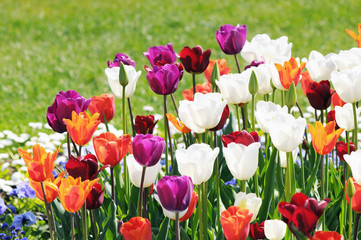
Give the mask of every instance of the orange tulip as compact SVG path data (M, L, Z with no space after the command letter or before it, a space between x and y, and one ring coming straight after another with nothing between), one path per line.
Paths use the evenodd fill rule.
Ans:
M353 211L355 211L357 213L361 213L361 185L360 185L352 178L354 185L355 189L355 193L353 197L351 202L352 206L351 206ZM349 199L349 198L346 193L346 187L345 190L345 196L347 200L348 204L350 202ZM347 186L349 180L346 181L348 182L344 185Z
M311 77L308 71L301 73L301 80L300 80L303 92L306 97L307 95L307 93L306 92L309 87L309 85L313 82L314 82Z
M59 189L59 198L65 210L72 213L77 212L84 204L88 195L92 189L94 185L94 184L98 182L99 178L96 179L91 181L89 180L81 181L81 178L79 177L75 179L73 177L69 176L67 178L63 178L61 179L61 183Z
M91 118L88 113L84 112L80 112L79 115L74 111L72 113L72 120L67 119L63 119L64 123L66 124L68 133L69 133L71 138L77 145L82 146L88 143L89 142L101 121L99 119L98 121L99 115L99 113L95 113Z
M133 217L127 222L122 224L120 231L123 236L125 240L150 240L152 239L151 232L151 224L149 220L145 218L139 217Z
M102 123L104 123L104 119L103 112L104 114L107 122L111 121L113 119L115 112L115 100L114 95L110 94L101 94L103 95L91 97L93 98L88 108L91 114L99 113L100 114L99 121L100 119Z
M177 130L183 133L188 133L192 131L187 127L185 126L183 122L177 120L177 119L173 114L167 113L166 115L168 120L175 126Z
M331 101L334 108L337 106L340 106L341 107L345 105L347 103L342 100L334 89L330 89L331 95Z
M308 126L312 139L313 146L317 153L321 155L325 155L331 152L344 129L342 128L339 129L335 131L336 123L335 121L331 121L324 127L321 122L316 121L315 123L315 127L311 126L313 125L308 124Z
M306 64L305 62L301 62L300 67L299 67L297 62L295 58L291 57L290 61L285 61L283 67L280 63L275 63L275 65L279 73L280 80L283 87L287 90L288 90L292 82L294 82L296 86L298 82L302 71Z
M203 94L210 93L212 92L212 88L210 83L209 82L205 82L202 84L197 84L196 87L196 92L203 93ZM194 97L193 88L189 89L187 89L182 92L182 95L185 100L193 101L194 99Z
M359 35L356 35L356 33L352 31L347 29L347 28L345 29L348 34L355 40L356 40L357 43L359 48L361 48L361 23L359 24L358 25L358 31Z
M56 179L52 176L44 181L43 183L46 196L46 199L48 203L52 202L57 198L59 191L59 187L62 179L66 173L64 170L63 172L59 173L58 177ZM36 194L37 197L42 201L44 201L43 193L41 185L41 183L33 181L31 178L29 181L30 185L34 190Z
M109 164L112 168L119 163L129 151L131 139L131 135L124 135L118 138L112 133L107 132L93 138L93 143L95 151L99 161L104 165Z
M59 150L59 149L54 153L53 154L49 153L46 152L45 149L38 144L35 144L32 149L33 155L33 157L31 154L24 150L19 148L18 152L22 158L23 158L28 169L29 176L33 181L38 182L42 182L52 176L52 172L55 166L55 164L54 163L57 157Z
M249 209L243 209L237 206L230 206L229 208L221 213L221 223L224 234L227 240L235 240L233 239L241 240L245 240L249 234L250 224L252 217L253 213L249 213Z
M231 68L227 66L227 62L226 59L218 59L214 60L210 60L208 65L205 71L204 70L204 74L208 82L210 83L210 81L211 75L216 61L218 63L219 71L221 76L226 74L230 73L231 69Z
M193 214L198 201L198 194L194 191L193 191L190 204L189 205L187 209L187 211L184 216L179 219L180 223L181 222L188 220L192 215Z

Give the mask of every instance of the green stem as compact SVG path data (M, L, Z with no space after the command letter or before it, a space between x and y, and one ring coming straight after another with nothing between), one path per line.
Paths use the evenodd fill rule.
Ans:
M173 94L170 94L171 96L172 101L176 112L178 117L179 117L178 108L175 98Z
M175 222L176 236L176 240L180 240L180 229L179 216L179 212L177 212L179 211L175 212L176 219Z
M293 182L294 180L293 175L294 177L293 171L293 167L292 152L288 152L287 154L286 152L287 160L286 177L286 184L285 182L286 188L286 201L290 202L293 194Z
M87 240L87 234L88 236L87 232L88 228L87 227L87 216L86 201L85 201L83 206L82 209L82 218L83 234L83 239L86 240Z
M199 203L198 201L198 207L197 205L198 210L199 222L199 239L202 240L203 240L203 211L202 207L203 203L202 200L203 196L202 191L202 186L200 183L198 186L198 192L200 199Z
M111 178L111 195L112 199L114 202L115 204L115 185L114 172L114 168L112 167L110 168Z
M90 212L91 218L93 229L93 238L96 240L98 240L97 225L94 212L96 210L91 210Z
M124 184L125 186L126 200L127 198L128 202L129 205L130 191L129 172L128 171L126 157L123 158L124 176ZM123 90L122 107L122 111L123 129L123 135L127 134L126 115L126 105L125 90L125 86L121 89ZM114 197L114 203L116 203L115 198L115 194ZM114 182L114 178L112 178L113 180Z
M245 104L247 103L243 104L242 108L242 112L243 124L245 130L249 129L248 128L248 115L247 104Z
M354 123L354 129L353 138L353 142L355 146L355 151L357 150L358 146L358 129L357 122L356 107L356 103L352 103L353 107L353 111Z
M284 105L285 91L283 90L281 90L281 104L282 108Z
M128 108L130 116L131 125L132 129L133 137L135 137L136 133L134 126L134 122L133 117L132 108L130 98L127 98L128 104Z
M54 239L53 230L53 225L51 217L50 219L49 210L48 204L47 202L45 190L43 182L41 182L41 186L43 194L44 201L46 212L47 217L48 221L50 236L50 237L52 240Z
M107 132L109 132L109 128L108 124L104 111L102 111L103 119L106 129Z
M239 105L235 104L236 111L236 115L238 124L238 131L241 131L241 128L240 119L238 106Z
M351 239L352 233L352 218L353 214L352 209L352 198L350 198L350 202L348 208L349 219L348 224L349 227L348 232L348 239Z
M323 200L325 198L324 185L324 155L321 155L320 167L321 175L321 199Z
M196 90L196 80L194 72L192 75L193 89L193 100L195 98Z
M255 193L258 198L259 196L259 191L258 176L258 166L257 169L253 177L254 178L253 181L254 179L255 189Z
M69 160L71 153L70 136L69 132L68 131L67 134L67 143L68 157Z
M302 190L306 189L305 188L305 177L304 162L302 152L302 148L300 144L299 146L300 159L301 163L301 182Z
M75 240L75 234L74 227L75 229L74 224L74 214L76 213L70 213L71 221L71 226L72 240Z
M240 180L240 191L246 193L246 180Z
M143 188L144 180L145 176L146 168L147 167L143 166L141 178L140 188L139 193L138 210L138 215L139 217L143 217L142 214L142 210L143 194Z
M164 104L163 108L164 112L164 130L165 142L167 145L168 137L168 127L167 129L168 122L167 115L166 117L167 112L166 95L164 95L164 99L163 99ZM168 148L166 145L165 152L165 159L166 175L170 174L169 173L169 169L168 154Z
M241 73L241 71L238 59L237 54L234 55L237 67L239 73Z
M215 164L215 169L216 183L217 201L217 210L216 208L217 214L217 231L221 231L220 214L220 185L219 180L220 182L219 175L219 162L218 157L216 157ZM214 137L214 148L218 147L217 146L217 135L215 132Z
M202 215L203 213L203 221L204 227L203 225L204 237L206 239L208 239L208 232L207 234L208 225L207 220L208 222L207 209L207 182L203 182L202 185L203 189L202 192L203 196L202 198L203 210Z
M357 213L356 216L354 228L354 235L353 240L357 240L358 238L358 234L359 224L361 213Z
M252 109L251 116L252 126L252 130L254 133L255 129L255 114L254 116L255 108L255 97L256 96L252 95L252 107L251 105Z
M171 161L172 171L174 168L174 161L173 152L172 141L170 131L169 124L168 120L166 116L167 110L167 95L164 95L164 107L165 121L166 131L165 135L167 135L168 133L169 147L171 159Z

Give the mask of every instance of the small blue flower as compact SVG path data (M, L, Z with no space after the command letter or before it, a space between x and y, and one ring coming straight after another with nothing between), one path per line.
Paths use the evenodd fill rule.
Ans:
M11 231L15 230L15 228L16 228L13 224L10 228Z
M0 239L5 239L6 235L5 233L0 233Z
M13 237L17 237L17 232L15 231L11 231L12 238Z
M36 223L36 219L35 215L31 212L27 212L23 214L20 214L14 217L12 225L18 227L22 227L24 225L29 226Z
M8 228L8 224L7 223L4 223L3 225L2 223L1 230L6 230Z
M52 172L52 173L55 179L56 178L58 177L58 172L54 169Z
M28 238L26 237L22 238L20 239L22 240L28 240Z
M25 231L21 231L20 234L22 235L26 235L26 232Z
M16 227L15 230L17 233L21 231L21 228L20 227Z
M11 210L12 213L16 213L17 212L15 207L13 205L9 204L8 205L7 207Z
M7 208L5 204L3 199L1 197L0 200L0 215L4 214L4 212L5 212Z
M237 183L236 179L232 179L232 180L225 182L225 185L236 185Z
M35 192L30 186L29 182L23 182L19 184L16 189L16 193L19 198L35 198L36 196Z

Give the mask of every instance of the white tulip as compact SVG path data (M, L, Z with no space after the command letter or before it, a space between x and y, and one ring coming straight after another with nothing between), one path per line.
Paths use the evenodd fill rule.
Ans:
M106 76L107 75L109 84L111 89L116 97L121 98L123 97L123 87L120 85L119 80L119 73L120 67L113 67L111 68L106 68L105 71ZM131 97L134 93L136 86L136 84L141 74L141 71L136 72L136 69L132 66L128 65L124 65L127 75L128 79L128 83L125 88L125 97L127 98Z
M229 104L233 104L246 103L250 101L251 101L252 97L248 89L249 81L250 81L251 71L243 71L242 73L238 74L229 74L220 76L219 82L217 79L216 82L217 86L218 86L223 97Z
M278 78L279 78L279 74L277 70L277 69L273 63L265 63L267 64L262 64L257 67L251 67L245 71L254 71L257 78L259 89L258 93L263 94L263 95L271 93L273 89L271 85L271 79Z
M127 166L129 174L129 178L132 183L137 187L140 188L141 183L141 179L143 167L137 162L132 154L131 154L126 157L127 162ZM143 187L144 188L151 186L155 181L161 169L161 167L160 160L157 164L151 167L146 167L145 176L144 180Z
M331 81L335 89L339 96L344 102L351 103L358 102L361 98L361 66L358 66L348 70L344 70L340 72L334 71L331 75Z
M280 161L280 163L281 167L286 168L287 168L287 153L282 151L279 151ZM292 151L292 156L294 164L295 163L297 159L297 156L299 152L299 148L296 148L296 149Z
M225 159L228 167L232 175L237 179L243 180L247 180L251 178L255 173L257 169L258 163L258 155L260 146L260 142L254 142L247 146L232 142L226 146L223 150Z
M286 233L287 228L287 224L284 222L280 220L266 220L264 224L264 232L267 239L274 240L280 240L284 238Z
M361 49L357 48L351 48L353 49L341 51L337 54L330 54L330 57L335 64L336 64L337 68L339 71L348 70L361 65Z
M281 108L281 106L271 102L270 102L261 101L257 102L256 107L255 116L258 124L262 131L266 133L269 133L269 124L275 117L276 116L282 113L287 113L288 109L287 110L287 106L285 106Z
M351 154L345 154L344 157L345 160L350 167L352 172L352 175L355 180L358 184L361 184L361 160L360 162L361 156L361 150L358 150L354 152L351 152Z
M262 204L262 199L256 196L257 195L253 193L249 193L247 194L243 192L239 192L236 196L235 199L234 206L239 206L240 208L244 208L249 210L249 212L253 214L251 221L252 222L255 220L258 214L260 208Z
M241 56L243 57L246 62L250 63L255 60L260 61L264 61L267 63L284 61L284 59L288 60L291 56L292 43L288 43L288 37L283 36L273 41L267 34L258 34L253 37L250 43L247 40L241 52Z
M351 103L346 103L343 107L337 106L335 108L335 118L338 126L345 129L345 131L349 131L354 129L354 120L353 107ZM360 107L356 109L356 115L357 119L360 114L361 110L361 107Z
M202 183L207 181L211 176L213 171L214 165L215 160L219 152L219 148L218 147L213 150L209 145L202 143L198 144L193 144L186 149L177 149L175 154L178 167L178 171L183 175L189 176L192 180L194 185L198 185Z
M269 133L273 144L278 150L286 152L290 152L296 149L300 143L302 143L303 138L306 125L306 119L302 118L295 119L291 114L287 114L283 113L275 116L273 120L269 122L268 126L269 128Z
M222 100L222 95L219 93L210 93L204 94L200 93L196 93L193 101L183 100L179 102L179 118L188 128L197 133L203 133L206 129L210 129L218 125L227 102Z
M330 80L331 74L332 71L336 70L337 66L336 65L333 61L330 55L323 56L322 54L316 51L312 51L310 52L308 61L306 65L306 67L313 81L319 82L323 80Z

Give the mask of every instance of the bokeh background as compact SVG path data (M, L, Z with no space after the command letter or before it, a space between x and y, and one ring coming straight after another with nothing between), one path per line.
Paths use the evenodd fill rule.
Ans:
M117 52L126 53L137 62L137 69L142 71L135 94L132 100L135 115L146 114L142 107L146 105L155 107L154 113L162 113L162 97L153 93L147 83L144 65L149 64L143 53L151 46L172 43L177 53L185 46L201 45L205 49L212 48L211 59L226 58L234 72L236 69L233 57L224 55L220 49L215 37L215 32L223 24L247 24L249 41L258 33L268 33L273 39L286 35L293 44L292 56L308 57L310 50L317 50L324 54L358 46L345 32L346 27L356 32L360 17L361 1L357 0L336 1L324 0L309 1L305 0L293 1L268 0L263 2L246 0L236 1L225 0L221 1L210 0L206 1L155 1L135 0L111 1L79 1L59 0L55 1L33 0L24 1L16 0L0 0L0 7L0 130L8 129L18 133L26 130L28 122L46 122L46 108L53 103L56 94L62 90L74 89L87 98L110 91L104 71L107 60L112 60ZM191 75L185 74L175 95L180 101L182 90L191 87ZM112 123L120 128L121 117L115 117ZM121 100L116 100L119 114ZM197 81L203 82L203 74Z

